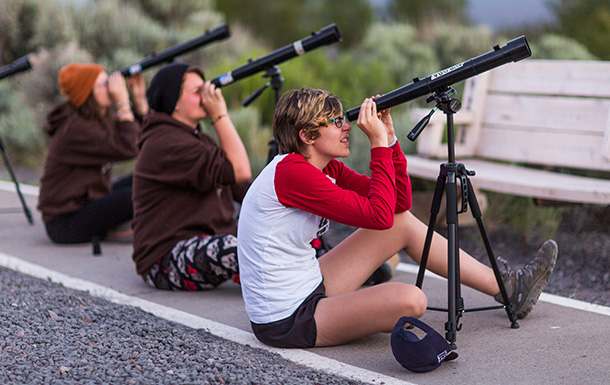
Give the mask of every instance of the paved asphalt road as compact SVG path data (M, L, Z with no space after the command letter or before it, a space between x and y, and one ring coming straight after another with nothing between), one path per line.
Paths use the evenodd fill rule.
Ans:
M610 330L610 308L580 302L544 294L533 312L524 320L519 321L520 329L512 329L504 311L498 310L465 313L457 337L458 360L444 364L433 372L418 374L406 371L392 357L388 335L379 334L339 347L307 349L273 349L260 344L251 333L238 285L226 282L213 292L198 293L166 292L149 288L135 274L130 245L102 243L102 256L93 257L90 245L62 247L51 244L47 238L39 215L36 211L36 190L24 187L27 201L34 214L34 225L28 225L22 213L0 215L0 265L48 281L35 283L28 278L3 270L0 275L2 313L21 311L18 316L5 320L1 355L2 365L38 365L36 354L7 352L5 348L16 349L8 340L27 337L29 328L45 334L48 321L64 320L58 327L70 328L72 338L58 339L57 343L45 345L50 352L56 344L77 352L82 356L69 358L70 366L54 361L54 371L76 383L99 383L87 376L88 366L100 371L105 361L85 357L88 352L76 348L98 341L78 332L83 327L96 326L89 314L94 313L109 328L103 338L118 344L121 338L136 341L142 347L125 351L117 360L124 359L122 376L116 376L116 383L355 383L361 381L376 384L445 384L450 381L472 384L603 384L610 378L610 366L606 357ZM423 282L430 306L446 306L446 281L430 276ZM493 300L465 287L462 292L467 308L494 305ZM11 183L0 183L0 208L20 206ZM422 319L442 334L447 317L444 312L428 311ZM154 357L141 360L132 356L135 350L139 356L167 350L183 352L180 360ZM411 265L401 264L394 280L415 283L415 270ZM61 300L69 297L80 308L62 312ZM113 360L103 372L110 376L116 374L116 364ZM184 340L199 347L193 350L183 348ZM156 370L158 382L149 379L148 373ZM27 295L24 300L11 301L12 296ZM89 293L65 293L69 289L78 289ZM51 379L33 369L27 372ZM202 349L211 352L209 356L199 354ZM168 348L160 340L172 340ZM45 383L18 380L13 383ZM129 365L147 370L128 370ZM28 319L35 312L40 318ZM156 325L143 329L144 324Z

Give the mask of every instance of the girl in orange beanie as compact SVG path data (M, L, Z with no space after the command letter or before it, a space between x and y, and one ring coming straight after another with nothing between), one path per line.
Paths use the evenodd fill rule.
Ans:
M51 138L41 183L38 207L42 214L48 236L52 241L63 244L88 242L95 238L104 238L114 235L112 229L131 220L133 213L131 197L131 175L111 184L111 163L135 158L138 152L136 142L141 126L141 117L149 112L145 93L146 86L141 74L130 77L126 81L118 71L109 76L102 65L70 63L58 72L58 81L61 92L66 95L68 100L53 109L48 115L44 129ZM128 241L130 229L125 234Z

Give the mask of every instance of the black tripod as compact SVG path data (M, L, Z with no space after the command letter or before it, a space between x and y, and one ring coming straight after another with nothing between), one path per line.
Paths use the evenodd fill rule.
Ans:
M437 178L425 243L417 278L416 285L421 289L427 263L429 252L443 193L446 189L446 207L448 254L448 309L428 307L431 310L448 311L448 321L445 325L446 337L452 349L456 348L455 342L457 333L461 328L459 321L462 314L467 311L478 311L504 308L511 323L511 328L519 328L513 304L509 301L507 293L500 274L497 262L494 256L481 218L482 214L471 183L468 177L476 175L474 171L468 171L462 163L456 163L455 158L454 125L453 116L461 107L460 99L452 98L456 91L450 87L445 87L438 90L428 97L427 102L436 101L436 106L427 116L423 118L409 134L408 138L414 142L428 122L432 114L439 108L447 115L448 161L440 165L440 172ZM469 204L480 232L497 282L505 305L465 309L460 287L458 215L467 211ZM458 178L461 186L461 202L458 210L457 192Z
M0 140L0 151L1 153L12 180L14 184L24 212L29 223L29 224L33 224L33 219L30 211L25 201L20 189L19 184L14 173L9 160L8 156L6 152L1 137ZM0 213L12 213L17 212L18 209L1 209Z
M270 86L271 86L275 94L275 101L276 105L281 95L281 90L283 86L284 79L281 74L281 70L275 65L266 71L263 77L267 77L271 79L263 86L246 98L242 103L245 108L258 97ZM269 163L278 153L278 145L273 137L268 143L269 147L267 163Z

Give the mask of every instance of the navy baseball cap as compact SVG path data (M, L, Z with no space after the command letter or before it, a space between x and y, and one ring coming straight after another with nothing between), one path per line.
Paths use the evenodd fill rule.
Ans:
M432 328L423 322L415 318L406 316L399 319L393 330L391 336L391 346L394 357L402 366L411 371L416 372L425 372L433 370L439 367L444 360L455 360L458 356L457 352L452 352L446 339ZM426 335L421 339L414 333L404 328L407 323L422 330Z

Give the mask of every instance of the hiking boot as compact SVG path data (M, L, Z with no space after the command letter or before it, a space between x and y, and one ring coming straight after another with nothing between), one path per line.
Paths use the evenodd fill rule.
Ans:
M556 242L552 240L547 240L538 251L537 255L521 269L514 271L509 266L507 261L500 257L498 259L502 280L506 289L509 300L514 306L516 314L518 319L523 319L530 313L551 276L556 263L558 248ZM497 302L504 304L501 293L499 293L494 297Z

